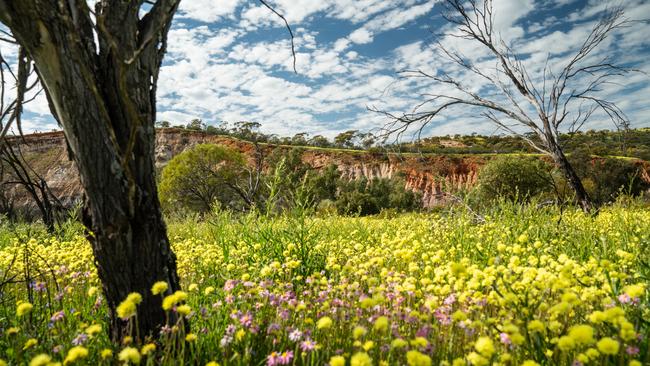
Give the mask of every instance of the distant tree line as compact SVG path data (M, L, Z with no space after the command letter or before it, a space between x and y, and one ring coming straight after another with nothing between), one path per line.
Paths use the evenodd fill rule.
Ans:
M332 148L366 150L378 145L380 141L377 136L369 132L364 132L357 130L348 130L340 133L331 140L320 134L312 135L306 132L297 133L292 136L279 136L275 134L265 134L260 131L261 124L257 122L245 121L241 121L233 123L223 121L215 126L206 124L200 119L194 119L186 124L173 124L168 121L163 121L157 122L157 127L162 128L177 128L204 132L209 134L229 136L248 141L280 145L307 146L325 148Z
M281 145L362 150L374 152L386 149L408 153L465 154L539 153L526 140L539 140L533 133L525 134L525 138L515 135L482 135L475 133L464 135L460 134L428 137L415 141L386 145L381 137L369 132L364 132L357 130L349 130L339 133L331 139L319 134L313 136L305 132L297 133L292 136L281 136L260 132L261 123L244 121L232 123L222 122L215 126L206 124L200 119L194 119L186 124L173 124L167 121L157 122L159 128L176 128L199 131L214 135L230 136L248 141ZM622 129L617 131L603 130L586 130L560 134L560 143L569 154L574 153L601 156L621 156L632 157L650 161L650 128L641 128L637 129Z

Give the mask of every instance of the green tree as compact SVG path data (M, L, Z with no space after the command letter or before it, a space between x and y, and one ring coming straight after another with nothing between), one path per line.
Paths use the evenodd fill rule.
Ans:
M492 201L499 198L504 198L508 200L522 199L526 200L544 191L552 189L552 182L550 174L550 167L540 159L521 156L503 156L490 161L479 172L477 189L478 197L481 201Z
M346 148L353 148L355 145L355 141L358 134L358 130L349 130L339 134L334 138L334 142L337 147Z
M209 211L212 205L217 202L223 206L234 209L241 209L248 205L241 187L245 176L245 160L241 154L228 148L212 144L199 144L174 157L163 170L159 190L160 200L164 209L172 209L183 208L195 211L204 212Z

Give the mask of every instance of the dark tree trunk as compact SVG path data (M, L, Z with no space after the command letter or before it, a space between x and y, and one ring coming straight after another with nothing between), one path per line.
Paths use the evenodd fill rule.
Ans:
M158 200L154 166L155 116L155 97L158 74L165 48L165 39L178 1L157 1L145 18L138 18L142 1L103 0L96 5L97 27L93 23L85 1L0 0L0 20L11 29L16 38L34 61L47 94L52 112L62 126L73 157L78 167L85 194L83 221L88 229L99 276L102 282L111 320L110 335L112 340L119 341L126 333L126 324L115 314L115 308L132 291L142 295L143 301L138 307L138 333L141 337L156 336L165 319L160 296L151 295L150 286L157 281L167 281L171 292L180 289L175 256L170 247ZM93 30L97 30L98 46L93 39Z
M591 212L594 208L593 204L580 179L560 147L556 144L554 139L549 139L547 142L552 158L563 174L565 178L575 193L575 197L582 210L586 212Z

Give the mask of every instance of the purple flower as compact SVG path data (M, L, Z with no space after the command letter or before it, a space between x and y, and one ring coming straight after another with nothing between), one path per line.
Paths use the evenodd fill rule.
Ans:
M35 291L40 292L44 291L46 288L46 286L44 282L32 282L30 285Z
M510 345L511 344L511 340L508 334L501 332L499 336L502 343L506 345Z
M237 285L239 281L235 280L227 280L224 285L224 291L228 292L234 289L236 285Z
M51 316L50 322L56 322L62 320L65 316L65 312L63 311L59 311L55 313Z
M316 343L309 339L308 339L300 343L300 349L304 352L309 352L315 349L316 347Z
M443 308L439 308L434 311L434 317L443 325L447 325L451 324L451 318L448 312L448 308L444 307Z
M293 352L291 351L286 351L282 353L274 352L273 352L267 356L267 366L286 365L290 364L293 357Z
M58 345L54 347L53 346L52 353L58 354L56 353L60 353L63 349L63 346L62 345Z
M300 330L296 329L289 333L289 339L294 342L295 342L299 341L302 337L303 333Z
M247 313L243 315L239 318L239 323L245 327L249 327L252 325L253 319L252 315L249 313Z
M88 336L84 333L80 333L79 335L72 340L72 344L76 346L82 345L83 344L88 340Z
M233 336L229 335L225 334L220 341L220 346L223 348L227 347L233 340Z
M631 297L628 295L626 294L622 294L618 296L618 298L619 302L623 304L629 304L631 301Z
M456 302L456 298L454 294L451 294L442 302L446 305L452 305Z
M281 328L279 324L275 323L271 323L268 327L267 330L267 334L269 334L273 333L277 331Z
M280 365L279 360L279 355L277 352L273 352L267 356L267 366L273 366Z
M626 349L626 353L629 355L637 355L639 352L640 351L639 348L632 346L627 346Z
M293 351L285 351L287 352L283 352L280 356L280 364L285 365L286 365L290 364L293 358Z

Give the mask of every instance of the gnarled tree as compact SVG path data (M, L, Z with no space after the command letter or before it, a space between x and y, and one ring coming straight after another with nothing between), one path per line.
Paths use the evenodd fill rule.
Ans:
M113 340L120 340L126 331L125 324L115 313L116 306L131 292L139 292L143 297L138 318L139 335L154 335L165 320L160 297L151 295L150 288L156 280L170 283L169 292L180 289L175 257L170 247L157 198L154 163L154 135L156 84L166 45L166 36L180 0L142 1L98 1L93 12L85 1L1 0L0 5L0 18L34 62L40 79L47 94L52 113L62 127L72 156L78 168L85 195L84 222L88 229L99 275L111 317L110 334Z
M115 308L130 292L138 292L144 297L139 309L136 335L155 336L166 320L161 304L161 297L151 295L150 286L157 281L167 281L170 293L180 288L175 256L170 247L157 195L154 162L156 107L156 86L167 42L167 35L180 0L97 0L92 11L85 0L0 0L0 22L6 25L34 63L40 80L46 92L51 112L62 127L72 156L78 168L85 193L83 219L88 230L97 268L107 302L111 321L109 332L112 340L119 341L127 331L126 323L117 316ZM259 1L274 12L264 1Z
M446 36L472 43L478 49L485 51L486 55L477 62L438 41L434 44L439 56L451 63L431 73L423 70L407 70L402 73L406 77L422 78L431 81L444 92L433 91L424 95L424 100L410 112L399 114L370 108L389 117L390 121L386 128L386 134L400 134L415 126L419 134L427 124L453 107L463 106L477 109L483 115L499 127L524 139L535 149L551 157L563 174L575 193L576 200L585 211L591 211L593 204L578 176L565 155L559 137L561 130L575 131L585 124L599 109L617 125L623 127L629 124L624 112L613 102L601 96L602 86L612 81L612 78L626 74L632 70L615 65L609 57L597 58L594 51L615 31L631 24L620 7L609 9L591 31L580 47L563 65L549 65L549 56L541 74L535 77L528 73L523 57L519 55L500 36L495 26L492 0L444 0L444 17L455 29ZM463 84L458 72L466 72L480 82L479 86Z

